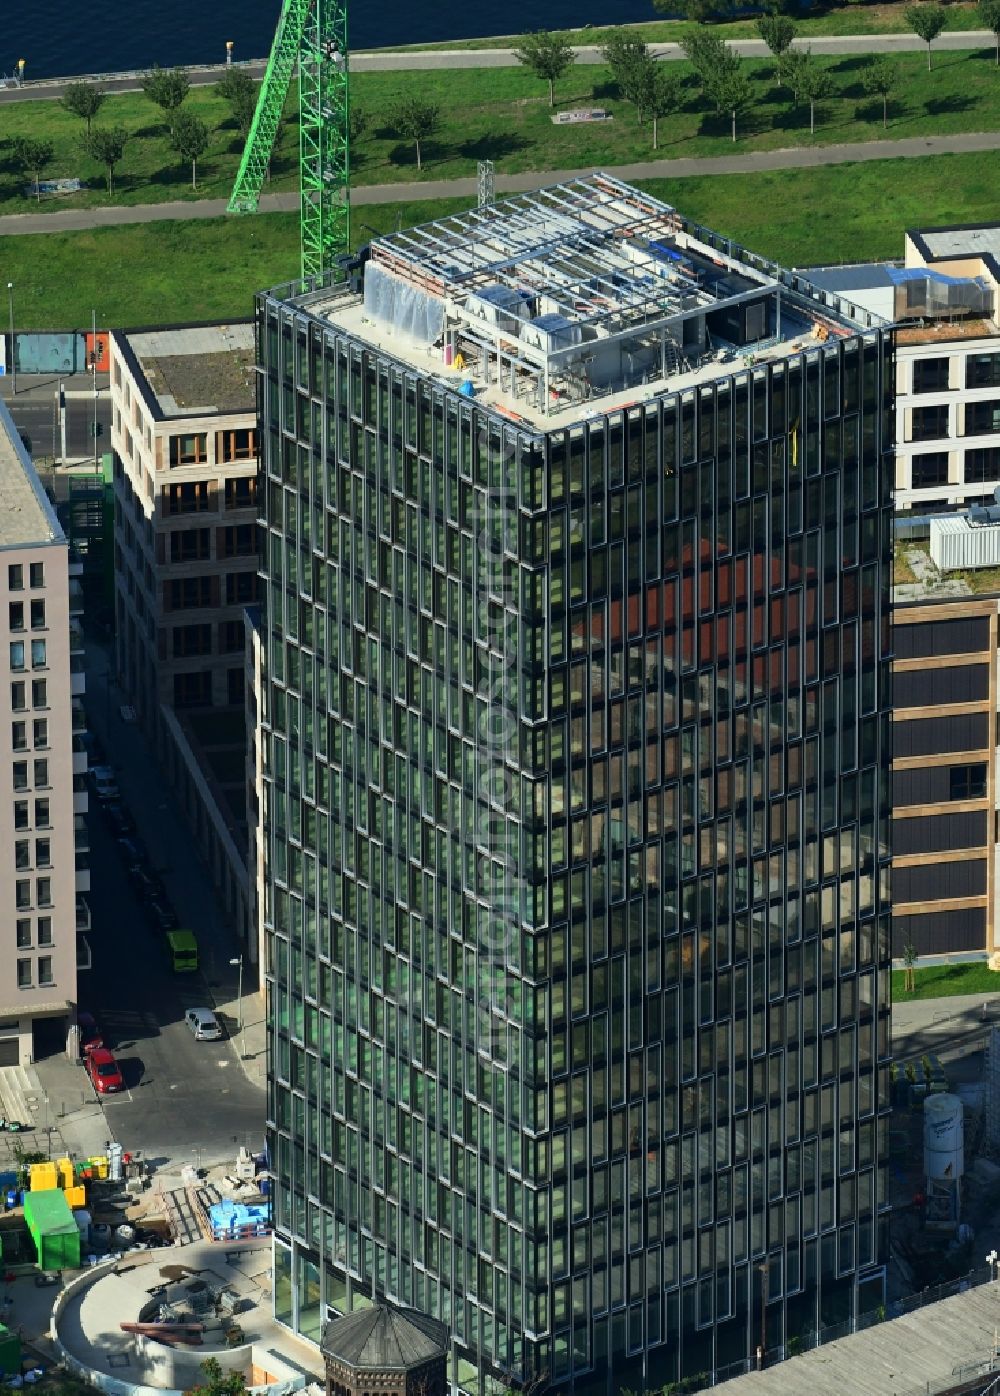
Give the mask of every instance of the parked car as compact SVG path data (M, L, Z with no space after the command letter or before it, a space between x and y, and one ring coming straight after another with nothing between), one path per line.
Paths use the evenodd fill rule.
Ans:
M147 850L139 838L133 833L117 836L117 843L128 868L144 868L149 861Z
M98 765L90 768L88 775L95 794L98 800L103 803L107 801L117 801L120 794L115 773L110 766Z
M166 932L176 929L180 924L178 916L171 904L162 896L154 896L147 904L148 913L155 929Z
M211 1041L220 1039L223 1035L222 1027L211 1009L201 1007L188 1009L185 1014L185 1022L197 1041Z
M117 799L103 803L102 807L103 813L110 827L112 834L117 838L126 837L134 832L135 824L128 810Z
M85 1059L87 1072L96 1091L100 1094L115 1093L124 1089L124 1081L119 1067L113 1054L107 1048L101 1047L90 1052Z
M79 1010L77 1016L77 1021L79 1033L79 1044L81 1055L85 1056L94 1050L105 1047L102 1031L94 1016L89 1011Z
M158 876L139 864L130 864L128 871L128 876L130 884L139 900L148 903L154 901L166 901L165 892L162 881Z

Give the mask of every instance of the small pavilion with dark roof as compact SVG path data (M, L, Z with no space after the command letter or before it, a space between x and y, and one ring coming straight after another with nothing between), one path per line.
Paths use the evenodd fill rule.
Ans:
M322 1334L321 1349L325 1361L327 1396L446 1396L449 1334L445 1325L415 1310L405 1310L381 1301L372 1308L335 1318L327 1323Z

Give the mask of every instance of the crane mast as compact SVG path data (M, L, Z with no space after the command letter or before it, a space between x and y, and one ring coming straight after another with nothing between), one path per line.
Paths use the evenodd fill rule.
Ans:
M346 0L284 0L246 145L228 207L231 213L256 213L290 86L298 64L299 87L301 272L304 280L321 276L350 245L349 170L349 78Z

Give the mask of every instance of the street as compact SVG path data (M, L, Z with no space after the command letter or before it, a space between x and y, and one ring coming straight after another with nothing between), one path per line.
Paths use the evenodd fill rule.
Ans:
M148 1162L177 1166L234 1160L242 1144L258 1151L263 1142L265 1092L246 1078L238 1053L243 1046L227 1014L228 1037L216 1042L196 1042L183 1020L184 1010L235 999L236 972L229 963L240 947L214 896L209 879L194 854L190 834L136 724L122 720L119 693L105 689L108 652L90 642L87 653L87 709L89 726L95 730L116 770L123 803L136 823L138 836L148 853L148 867L161 877L182 924L198 936L201 969L194 975L174 975L167 961L163 933L154 929L128 878L125 862L99 803L91 792L89 813L92 929L88 934L94 967L79 976L79 1006L94 1013L122 1070L126 1091L102 1098L106 1117L114 1135L128 1151L142 1150ZM45 1087L47 1062L36 1064ZM47 1069L54 1077L59 1068L55 1062Z
M12 394L12 378L0 378L0 389L19 432L28 441L28 448L40 464L61 457L58 399L59 378L19 380L17 395ZM94 416L92 383L88 375L79 374L63 379L67 395L66 407L67 427L67 457L72 460L92 458L94 450L92 427ZM99 452L109 449L111 408L105 377L103 389L99 378L97 419L102 429L97 442Z

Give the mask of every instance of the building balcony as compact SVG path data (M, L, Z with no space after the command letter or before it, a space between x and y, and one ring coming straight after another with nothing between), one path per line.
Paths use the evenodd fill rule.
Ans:
M71 615L69 626L69 645L71 655L82 655L84 652L84 634L82 624Z
M73 658L71 657L70 691L72 697L82 697L86 691L86 676L82 666L82 660L78 669L73 669Z
M71 618L82 615L84 608L84 595L81 583L73 579L71 574L71 579L69 583L69 614Z
M78 973L90 971L92 967L92 956L88 938L84 935L78 933L76 944L76 967Z
M83 895L77 892L76 899L76 928L77 932L85 932L90 930L92 925L91 914L88 901Z
M72 706L72 732L75 734L81 734L87 731L88 725L85 711L82 704L74 700Z
M89 804L88 792L85 790L74 790L73 797L73 809L74 815L84 815L88 812Z
M74 816L74 842L77 855L90 853L89 831L86 819L82 816Z
M77 893L88 893L91 889L91 882L90 869L89 865L81 866L77 865L75 879L75 888Z
M74 745L72 756L72 770L74 775L85 775L88 769L88 755L86 749L81 746L79 748Z

